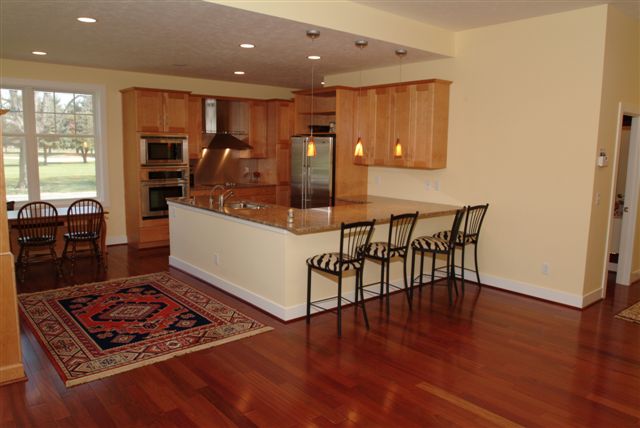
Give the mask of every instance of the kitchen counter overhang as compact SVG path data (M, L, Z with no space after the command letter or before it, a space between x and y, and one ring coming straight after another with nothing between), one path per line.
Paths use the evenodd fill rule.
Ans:
M430 234L451 226L451 216L457 207L449 205L368 196L351 201L342 201L335 207L319 209L294 210L294 223L287 224L288 207L272 205L264 209L217 209L216 198L210 208L208 197L186 198L169 200L170 243L171 247L170 265L193 275L285 321L303 316L305 312L307 267L305 260L315 254L338 251L341 223L377 219L372 241L387 241L389 215L420 211L420 218L414 230L414 237ZM313 300L335 296L336 292L335 278L313 273ZM363 277L366 284L379 281L380 265L367 260ZM402 262L393 260L390 273L391 283L402 285ZM343 297L353 300L353 272L347 271L343 283ZM377 283L370 289L379 290Z

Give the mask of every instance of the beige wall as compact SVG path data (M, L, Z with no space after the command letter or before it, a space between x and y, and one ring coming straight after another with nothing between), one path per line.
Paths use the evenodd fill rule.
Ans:
M592 167L594 171L593 186L593 195L600 194L601 204L592 203L587 258L585 269L585 278L584 293L587 294L602 287L606 275L607 263L606 257L608 220L614 207L609 204L615 172L611 166L602 168L595 167L595 159L600 148L604 149L610 156L614 154L616 136L621 120L618 116L620 102L628 106L638 106L640 102L640 60L638 55L640 42L640 25L614 8L609 6L607 16L605 59L597 145L592 147L593 159Z
M448 164L446 169L435 171L371 168L369 172L369 191L373 194L468 204L490 202L481 245L480 265L487 281L498 286L578 306L582 303L596 149L598 137L607 7L599 6L585 9L460 32L456 38L456 58L405 65L402 71L403 80L438 78L452 80L450 112ZM365 85L398 81L399 67L364 71L363 78ZM358 73L330 76L325 79L329 85L357 83ZM542 265L549 263L549 275L542 274ZM433 191L433 180L439 180L440 191ZM432 190L425 190L425 180L431 181Z
M126 234L125 219L122 147L122 115L120 89L135 86L191 91L202 94L245 97L265 99L274 98L291 98L290 89L276 87L170 76L59 65L36 62L29 62L0 59L0 77L93 84L100 84L106 87L107 101L107 138L109 205L108 240L120 242Z

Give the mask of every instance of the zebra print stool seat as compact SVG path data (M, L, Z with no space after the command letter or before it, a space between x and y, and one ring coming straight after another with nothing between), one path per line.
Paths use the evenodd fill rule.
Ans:
M459 230L456 241L456 246L464 243L475 243L477 237L469 236L465 236L463 232ZM442 239L448 241L451 233L450 229L445 231L441 231L434 234L433 237Z
M475 272L478 286L481 286L478 267L477 254L480 230L486 213L488 209L489 203L484 205L466 206L466 215L463 227L458 231L455 246L461 248L461 262L460 266L453 265L460 268L460 275L463 294L465 290L465 271L470 271ZM474 245L474 269L465 268L465 247L470 244ZM452 231L447 230L438 232L432 236L448 240Z
M343 301L354 303L342 296L342 280L343 272L355 269L355 280L356 310L358 305L358 295L360 294L365 325L369 330L369 324L362 292L362 282L364 262L364 253L370 241L375 221L369 221L346 224L341 224L339 252L321 254L310 257L306 261L308 269L307 288L306 322L310 324L311 306L324 311L329 310L318 304L330 300L337 299L337 329L338 337L341 337L342 317L341 310ZM326 299L311 301L311 281L313 268L338 277L337 288L337 296Z
M404 289L408 300L409 308L411 308L411 294L409 290L406 275L406 259L408 252L408 248L413 230L418 216L418 212L398 215L391 215L389 226L388 242L374 242L368 245L365 253L365 257L371 259L381 261L380 291L379 295L381 299L385 293L385 283L386 285L386 303L387 315L390 311L390 288L402 289L390 283L389 279L390 263L392 258L397 257L402 257L403 261L403 267ZM363 291L370 292L368 289Z
M342 258L339 253L326 253L322 254L316 255L306 260L307 265L326 272L332 272L346 271L354 269L360 269L362 264L362 260L349 260L348 255L342 253Z
M437 251L444 252L448 251L450 247L448 239L445 239L437 237L424 236L415 239L411 244L412 249L415 249L423 251Z
M453 305L452 292L452 286L451 282L453 278L456 294L458 294L457 286L455 283L455 277L453 264L456 238L463 218L465 213L465 207L456 211L451 229L448 235L448 240L442 238L431 236L422 236L415 239L411 242L412 255L411 268L411 285L410 290L413 290L415 266L415 258L416 254L420 253L420 261L419 286L423 287L424 263L424 255L428 253L432 256L431 283L433 287L436 269L435 266L436 256L439 254L445 254L447 259L446 264L442 269L446 269L447 287L448 289L449 303Z

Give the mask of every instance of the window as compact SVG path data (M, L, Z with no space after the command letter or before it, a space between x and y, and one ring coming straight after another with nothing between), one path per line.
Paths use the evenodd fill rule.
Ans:
M104 170L100 147L100 90L27 86L8 86L0 88L0 107L10 111L2 117L4 167L7 199L19 202L34 200L49 200L63 205L71 200L82 198L96 198L104 200L104 191L100 171Z

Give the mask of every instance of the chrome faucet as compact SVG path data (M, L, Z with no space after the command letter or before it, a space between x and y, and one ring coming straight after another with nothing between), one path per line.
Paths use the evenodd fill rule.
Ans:
M217 190L221 189L223 191L225 190L225 186L223 185L218 185L220 184L216 185L211 189L211 190L209 194L209 207L212 208L213 206L213 193ZM220 207L222 207L222 204L220 204ZM222 200L223 202L225 201L223 200Z
M226 200L231 197L235 195L233 191L231 190L226 190L225 192L219 195L219 208L222 209Z

